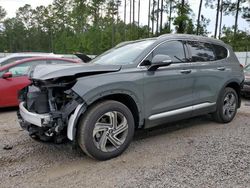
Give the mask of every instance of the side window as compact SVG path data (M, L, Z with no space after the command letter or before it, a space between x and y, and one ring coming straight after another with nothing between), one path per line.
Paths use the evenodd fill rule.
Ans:
M72 62L61 60L48 60L47 63L50 64L68 64Z
M21 64L15 66L10 68L9 71L10 72L12 73L13 77L15 77L27 75L29 70L31 66L40 64L44 64L47 62L43 61L32 61L30 62L29 62Z
M160 54L161 55L167 55L171 57L173 63L179 63L184 61L185 63L186 59L184 49L183 42L179 41L170 41L166 42L157 47L152 53L152 54L151 58L152 58L156 55ZM153 59L149 59L151 60Z
M193 62L197 62L214 61L216 59L215 56L213 48L211 44L207 43L203 43L195 41L189 41L187 42L191 52L191 61Z
M214 52L215 52L216 60L218 60L226 58L228 56L228 52L227 49L221 46L213 44Z
M6 71L5 69L4 71L0 71L0 78L2 78L2 76Z
M13 76L14 77L26 75L28 71L29 67L30 66L26 66L23 64L19 65L13 67L9 69L9 72L11 72Z

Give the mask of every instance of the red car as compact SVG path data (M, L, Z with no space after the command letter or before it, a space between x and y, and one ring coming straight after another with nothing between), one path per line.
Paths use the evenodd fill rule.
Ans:
M0 67L0 108L3 107L7 107L16 106L18 105L18 101L17 97L18 91L29 84L30 82L27 75L29 68L34 65L43 64L61 64L76 63L80 63L80 61L76 60L63 58L43 57L37 57L33 58L23 59L14 63Z

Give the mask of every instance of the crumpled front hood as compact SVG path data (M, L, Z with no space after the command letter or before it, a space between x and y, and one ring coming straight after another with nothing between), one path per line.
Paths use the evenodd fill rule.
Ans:
M36 66L30 71L29 76L31 79L38 80L46 80L56 78L72 76L81 77L81 76L98 74L118 71L122 68L121 67L120 65L107 65L87 64L65 64L61 65L58 64L54 65L38 65Z

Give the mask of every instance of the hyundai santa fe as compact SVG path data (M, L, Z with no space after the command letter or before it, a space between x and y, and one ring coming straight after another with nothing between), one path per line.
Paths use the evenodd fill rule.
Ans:
M30 85L21 90L19 97L20 102L18 116L21 127L27 130L32 138L47 141L59 142L66 138L79 145L84 153L98 160L106 160L118 156L127 148L133 137L135 130L153 127L157 125L205 114L211 114L217 122L227 123L233 120L240 105L240 92L244 78L243 70L231 47L219 40L200 36L168 34L159 37L121 43L84 65L39 65L30 70L29 76L31 81Z

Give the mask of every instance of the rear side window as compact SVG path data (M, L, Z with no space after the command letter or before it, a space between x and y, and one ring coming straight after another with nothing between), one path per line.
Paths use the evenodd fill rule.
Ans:
M216 60L216 58L214 52L213 47L212 45L208 43L204 43L195 41L188 41L187 43L191 52L191 61L193 62L197 62L212 61Z
M226 58L228 56L228 52L226 48L222 47L223 46L213 44L214 52L215 52L216 60L218 60Z

